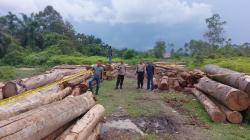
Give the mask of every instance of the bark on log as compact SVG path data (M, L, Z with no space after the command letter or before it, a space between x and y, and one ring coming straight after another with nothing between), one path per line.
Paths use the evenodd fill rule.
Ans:
M98 104L92 108L78 121L77 122L71 130L70 134L66 136L65 140L85 140L89 137L91 133L95 128L98 123L103 119L105 110L103 106Z
M65 130L62 134L58 136L55 140L65 140L66 136L69 135L71 130L75 124L75 122Z
M102 125L102 123L98 123L96 127L91 133L90 136L86 139L89 140L97 140L100 136Z
M162 80L161 78L159 89L162 90L168 90L169 89L168 78L169 77L166 76L162 77Z
M232 110L237 111L241 111L247 109L250 103L248 94L239 90L223 84L217 82L210 79L206 77L204 77L200 79L199 82L195 87L204 92L208 94L225 105L227 107Z
M250 95L250 76L246 75L243 73L241 73L224 68L214 65L207 65L205 68L205 72L210 75L211 78L215 80L231 86L241 90L244 91ZM219 75L216 75L217 74Z
M7 82L3 88L3 92L4 98L7 98L18 94L26 90L34 89L36 88L61 79L63 78L63 76L62 74L52 73L48 73L50 74L45 74L39 75L29 78L25 80L13 81Z
M181 77L178 78L179 83L182 88L187 87L187 81L186 81Z
M224 113L220 110L218 106L209 99L205 94L200 91L198 91L198 90L194 88L191 90L192 92L197 98L204 107L211 119L215 122L222 122L226 120L226 117Z
M23 113L38 107L43 105L48 104L53 102L58 101L62 99L71 93L71 88L70 87L58 92L51 92L43 91L29 95L18 100L17 101L8 103L0 106L0 120L3 120L16 115Z
M41 139L63 126L64 124L68 123L86 112L95 105L95 102L92 93L87 93L80 96L73 97L64 99L64 100L43 106L36 109L11 118L7 120L0 122L0 140L34 140Z

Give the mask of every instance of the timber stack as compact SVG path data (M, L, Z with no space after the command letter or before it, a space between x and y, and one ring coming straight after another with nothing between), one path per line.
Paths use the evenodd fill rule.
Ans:
M250 80L248 75L213 65L207 65L205 68L206 76L200 79L198 83L193 86L196 87L188 90L194 94L204 107L212 120L216 122L224 122L224 120L221 113L223 113L227 121L231 123L242 123L244 117L248 121L250 117L250 111L249 107L250 103Z
M104 114L105 108L101 105L96 105L96 99L92 93L87 91L88 87L88 81L92 74L88 70L91 66L81 65L77 66L65 65L61 65L53 68L52 70L40 75L34 76L30 78L6 82L7 83L0 83L0 94L3 93L4 100L0 100L0 140L27 140L25 139L34 140L40 139L47 140L53 140L57 139L62 140L72 139L81 140L94 140L99 137L102 124L104 120ZM13 100L8 100L9 96L15 99ZM25 94L22 92L29 92L32 94Z
M176 65L169 65L165 63L161 62L156 62L154 63L155 67L155 76L157 84L157 88L158 86L160 90L166 90L170 89L180 91L187 87L194 87L194 84L198 83L198 80L204 76L205 76L205 73L200 70L194 69L196 70L189 71L185 69L184 65L180 64Z

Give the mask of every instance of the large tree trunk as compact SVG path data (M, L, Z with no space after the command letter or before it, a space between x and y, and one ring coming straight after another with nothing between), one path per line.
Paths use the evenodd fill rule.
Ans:
M13 116L17 115L30 110L46 104L52 103L52 102L61 100L62 99L71 93L71 88L69 87L61 91L57 92L52 91L52 92L43 91L33 94L29 95L18 100L17 101L8 103L0 106L0 120L6 119Z
M204 107L207 112L212 120L215 122L222 122L226 120L226 116L225 115L214 102L209 99L205 94L201 92L196 89L192 88L194 89L191 89L192 92L197 98Z
M208 75L210 77L215 80L231 86L241 90L244 91L250 95L250 76L246 75L243 73L241 73L227 69L219 67L220 66L212 65L208 65L205 67L205 71Z
M168 78L169 77L166 76L162 77L162 78L160 82L159 89L162 90L168 90L169 89Z
M63 78L63 76L62 74L52 73L48 73L50 74L45 74L39 75L23 80L13 81L7 82L3 88L3 92L4 98L7 98L18 94L27 90L34 89L36 88L61 79Z
M102 125L102 121L100 124L99 122L93 131L92 131L90 135L87 139L88 140L97 140L100 136Z
M95 128L98 123L103 119L105 110L103 106L98 104L92 108L78 121L77 122L71 130L70 134L66 136L65 140L85 140L89 137L91 133Z
M47 136L56 130L62 127L63 125L68 123L86 112L95 105L95 101L91 92L79 96L66 98L64 100L43 106L36 109L11 118L7 120L0 122L0 140L34 140L41 139Z
M248 94L239 90L223 84L217 82L210 79L206 77L202 77L199 82L195 87L216 99L217 100L224 104L224 105L232 110L237 111L241 111L247 109L250 103Z

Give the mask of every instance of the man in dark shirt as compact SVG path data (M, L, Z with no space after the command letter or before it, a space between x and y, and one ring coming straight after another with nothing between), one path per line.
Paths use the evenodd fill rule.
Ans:
M91 80L89 82L89 87L92 92L92 85L93 81L96 81L96 95L98 95L99 88L100 86L100 81L102 76L103 70L103 66L102 68L101 63L99 60L95 66L93 66L93 70L94 74L92 76Z
M112 50L111 46L109 46L108 51L108 57L109 61L108 59L110 65L112 62Z
M154 85L153 80L155 67L154 66L152 63L153 62L148 62L147 66L146 66L147 80L147 89L150 90L148 89L154 90Z

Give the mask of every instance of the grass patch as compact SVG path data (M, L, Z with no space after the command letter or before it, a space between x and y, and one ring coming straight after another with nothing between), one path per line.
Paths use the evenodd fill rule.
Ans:
M125 83L124 88L123 90L114 90L115 84L115 80L111 81L105 81L101 83L100 94L98 98L98 102L104 106L106 110L106 115L110 115L114 112L120 107L124 109L128 112L130 116L134 117L145 116L149 116L160 113L160 103L156 101L144 100L142 100L150 96L151 96L149 92L145 92L145 90L136 89L136 81L132 79L125 79Z

